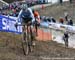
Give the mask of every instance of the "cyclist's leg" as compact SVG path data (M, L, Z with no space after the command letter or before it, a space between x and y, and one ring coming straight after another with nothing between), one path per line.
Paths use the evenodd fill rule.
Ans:
M32 46L31 45L32 44L32 41L31 41L32 39L31 38L31 35L30 32L32 33L32 31L31 31L31 26L30 25L26 25L25 28L23 29L25 33L25 36L24 37L26 42L26 44L24 48L25 50L25 54L28 55L30 51L31 52ZM28 29L29 28L29 29ZM29 32L30 31L30 32Z
M36 37L37 35L37 24L35 25L36 31Z
M26 32L25 31L26 27L24 24L22 28L23 32L23 39L25 42Z
M27 25L23 25L22 30L23 30L22 35L23 45L22 43L23 48L22 46L23 50L24 55L28 55L29 54L29 50L28 39L28 26Z
M30 35L31 39L30 37L31 41L31 45L32 45L33 39L34 39L32 29L30 25Z
M24 47L25 39L24 41L25 38L24 33L24 29L25 27L23 25L22 30L23 30L22 33L22 48L24 55L26 55L25 50L25 45Z
M31 36L30 31L31 33L30 28L30 26L28 24L27 29L28 38L27 36L28 43L28 48L29 50L27 51L31 52Z
M27 26L24 27L23 25L23 29L22 38L23 42L22 47L23 45L23 51L24 55L28 55L29 51L28 44L28 38L27 34L28 36L27 30ZM25 37L24 35L25 32ZM25 39L25 40L24 41L24 39Z
M23 22L22 23L23 28L22 26L23 33L22 31L22 37L23 43L22 43L24 55L28 55L29 53L29 46L28 37L29 39L28 32L28 27L27 23Z
M66 47L68 47L68 39L67 37L65 43Z
M35 25L35 31L37 37L37 21L35 19L34 27Z
M27 47L26 51L26 55L30 54L28 53L31 52L32 47L31 44L31 37L30 30L30 26L28 25L25 27L27 28L26 33L26 49Z
M30 44L31 50L32 53L34 47L33 44L34 37L31 26L30 27L30 42L31 46Z

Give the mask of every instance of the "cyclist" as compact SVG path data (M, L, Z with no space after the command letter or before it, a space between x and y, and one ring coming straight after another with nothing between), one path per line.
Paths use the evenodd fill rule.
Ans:
M32 12L33 10L34 18L38 21L36 22L40 23L40 16L39 12L33 9Z
M35 20L33 24L34 24L35 29L36 33L36 37L37 35L37 28L40 24L40 17L39 12L33 9L33 12Z
M21 22L21 23L23 27L22 29L23 31L24 32L23 35L23 39L24 41L26 37L24 37L24 33L25 33L28 33L26 31L30 31L30 35L32 33L31 29L31 25L34 20L35 20L34 17L34 16L31 9L27 7L27 4L24 4L20 7L22 7L22 9L19 14L18 17L18 18L17 22ZM28 51L31 51L32 47L31 43L32 45L32 41L30 41L29 45L28 43L28 48L26 48L30 50ZM29 52L25 53L28 54L28 53ZM27 29L28 30L26 30L26 29ZM28 39L28 41L29 41L29 40Z
M24 4L21 6L22 8L18 16L18 22L22 22L22 24L24 20L25 22L23 23L28 23L30 20L31 22L35 21L34 15L32 11L32 9L28 8L27 4ZM24 18L26 19L23 19Z
M63 37L64 43L65 41L65 46L68 47L68 44L69 40L68 42L69 36L69 35L68 31L65 31Z

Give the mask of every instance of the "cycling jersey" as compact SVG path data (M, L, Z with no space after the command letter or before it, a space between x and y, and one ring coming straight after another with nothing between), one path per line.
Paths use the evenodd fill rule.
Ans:
M23 10L21 10L18 16L17 22L22 22L22 20ZM32 18L32 22L35 21L34 14L33 14L31 9L29 8L26 9L30 12L30 17Z
M34 13L33 13L36 20L40 23L40 17L38 11L34 11Z

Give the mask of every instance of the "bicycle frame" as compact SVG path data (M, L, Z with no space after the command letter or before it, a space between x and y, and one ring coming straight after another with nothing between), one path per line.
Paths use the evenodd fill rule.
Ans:
M23 42L22 45L24 55L28 55L30 51L31 53L32 49L32 39L33 41L32 36L32 32L31 25L27 26L29 25L24 25L22 29L23 30L22 35L22 39L25 43L25 46Z
M17 28L17 26L23 26L22 29L22 47L24 55L28 55L30 51L31 53L32 50L32 46L33 48L32 44L33 46L33 38L32 34L33 36L32 31L31 25L26 24L22 25L15 24L16 30ZM35 26L36 32L37 35L37 22ZM36 21L36 20L35 19L35 21Z

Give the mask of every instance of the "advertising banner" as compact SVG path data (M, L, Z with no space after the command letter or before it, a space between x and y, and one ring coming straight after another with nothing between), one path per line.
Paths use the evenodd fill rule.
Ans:
M57 23L49 23L49 28L51 28L59 30L68 31L68 32L75 33L75 26L66 25Z
M18 26L16 30L15 26L16 20L15 19L4 16L0 15L0 31L9 32L17 33L21 33L22 31L22 26Z

